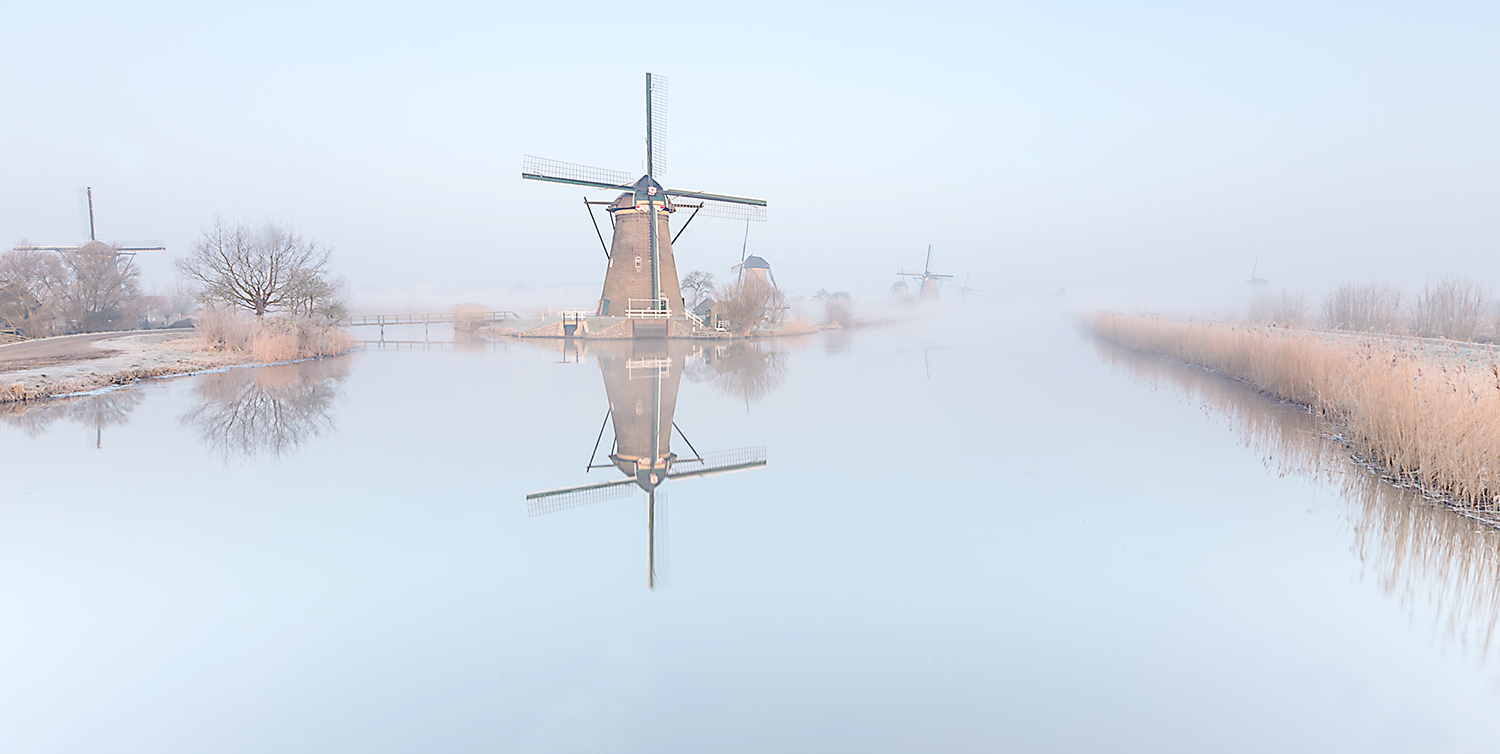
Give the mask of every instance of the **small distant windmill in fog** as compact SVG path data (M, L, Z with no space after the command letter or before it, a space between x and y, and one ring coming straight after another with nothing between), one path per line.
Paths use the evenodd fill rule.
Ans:
M966 273L965 283L960 289L960 302L963 303L966 299L968 294L973 293L981 292L981 289L973 288L968 285L972 273Z
M129 241L106 243L97 240L96 225L94 215L92 187L79 188L79 203L81 234L88 239L79 245L59 246L17 245L12 248L19 251L34 250L42 251L73 252L122 256L133 256L136 252L166 251L163 241L149 241L143 242Z
M772 287L777 287L769 263L758 255L752 255L746 256L748 239L749 222L747 219L745 241L742 245L742 256L740 262L731 266L731 270L737 271L737 279L742 281L748 276L753 279L758 279L763 283L769 283Z
M922 273L900 271L897 277L909 277L918 281L919 297L921 301L938 301L942 280L954 277L951 275L931 273L931 261L933 248L930 244ZM896 294L894 285L891 293Z
M1268 284L1268 280L1256 276L1256 272L1258 269L1258 256L1252 268L1252 275L1250 279L1246 281L1246 284L1253 285L1259 285Z

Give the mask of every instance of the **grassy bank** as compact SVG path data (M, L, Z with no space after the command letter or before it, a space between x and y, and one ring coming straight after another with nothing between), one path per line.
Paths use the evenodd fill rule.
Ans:
M1404 342L1237 323L1171 320L1152 316L1107 313L1096 316L1092 329L1097 336L1133 350L1171 357L1245 382L1267 394L1312 408L1361 458L1382 468L1389 476L1460 505L1491 509L1500 508L1500 369L1493 354L1461 349L1409 345Z

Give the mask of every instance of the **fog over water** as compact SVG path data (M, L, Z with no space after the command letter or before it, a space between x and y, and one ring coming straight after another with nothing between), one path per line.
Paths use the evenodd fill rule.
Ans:
M756 344L538 343L374 345L345 359L172 379L0 416L0 455L9 470L0 536L0 597L10 607L0 625L0 723L19 750L110 751L497 751L1034 750L1475 751L1496 745L1496 535L1394 488L1353 464L1301 412L1199 371L1092 343L1061 314L993 307L968 310L1002 325L978 330L950 318ZM661 481L652 517L646 493L613 462L650 434L653 404L670 408L668 441L680 464L744 448L766 462L738 472ZM529 493L616 480L622 493L541 510Z

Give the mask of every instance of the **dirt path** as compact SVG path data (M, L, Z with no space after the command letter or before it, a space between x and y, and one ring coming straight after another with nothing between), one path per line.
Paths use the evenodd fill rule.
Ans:
M116 331L118 332L94 333L26 341L0 346L0 373L22 371L75 362L104 358L115 353L117 349L96 346L99 342L121 337L141 334L148 331Z

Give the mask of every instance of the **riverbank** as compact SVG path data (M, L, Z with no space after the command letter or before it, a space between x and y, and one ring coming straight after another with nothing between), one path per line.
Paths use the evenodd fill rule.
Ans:
M345 345L337 352L298 353L281 347L268 354L265 348L230 348L207 342L203 334L189 329L124 335L97 335L81 346L32 359L0 360L0 404L25 403L131 384L145 379L192 374L232 367L265 365L346 353L350 350L347 337L341 338ZM42 341L30 341L0 349L0 357L7 350Z
M205 345L200 337L191 331L176 331L122 336L91 342L87 350L62 356L54 356L0 373L0 403L28 402L129 384L148 378L184 374L253 363L253 355L245 352L213 349Z
M1411 485L1454 506L1493 513L1500 509L1500 361L1494 351L1465 344L1439 344L1342 333L1295 330L1254 324L1172 320L1156 316L1106 313L1095 316L1091 328L1095 336L1133 350L1170 357L1241 381L1269 395L1311 409L1326 422L1328 433L1345 443L1358 458L1400 484Z

